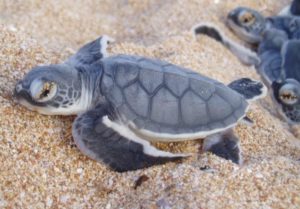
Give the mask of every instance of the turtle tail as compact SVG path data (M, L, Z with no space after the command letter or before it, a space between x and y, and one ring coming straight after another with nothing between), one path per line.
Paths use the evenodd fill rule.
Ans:
M245 97L246 100L251 101L259 99L265 97L267 93L267 89L265 85L261 82L260 81L252 80L248 78L241 78L230 83L228 86L229 87Z
M219 42L235 55L243 64L248 65L253 65L257 66L260 62L260 60L256 53L255 53L249 49L239 44L228 38L222 33L220 29L212 24L201 24L194 26L192 30L194 35L195 36L201 35L205 35Z

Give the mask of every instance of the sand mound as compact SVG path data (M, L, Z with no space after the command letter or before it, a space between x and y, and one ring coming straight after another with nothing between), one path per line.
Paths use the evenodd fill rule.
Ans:
M266 14L276 13L287 1L248 1L244 0L228 1L182 1L143 1L144 3L135 0L113 2L88 0L84 4L80 1L53 1L49 2L34 0L27 3L20 1L13 4L6 1L0 3L0 44L0 201L0 208L300 208L300 151L299 140L293 136L284 122L277 118L275 108L268 97L252 105L248 115L256 123L251 127L239 125L235 130L241 141L244 158L244 166L238 166L208 153L198 154L201 141L179 143L157 144L161 148L175 152L193 152L195 156L178 164L172 163L143 170L120 174L109 171L103 164L97 163L82 155L74 145L71 134L71 125L74 117L43 116L28 110L15 103L11 95L15 82L19 79L35 65L59 62L75 51L77 47L101 34L109 34L118 40L109 50L111 54L125 53L142 55L163 59L192 69L226 83L243 76L260 79L253 69L241 65L233 55L213 40L203 37L195 41L189 32L192 26L200 21L212 21L224 28L221 21L227 11L239 5L247 5L261 10ZM135 189L136 181L144 174L145 181Z

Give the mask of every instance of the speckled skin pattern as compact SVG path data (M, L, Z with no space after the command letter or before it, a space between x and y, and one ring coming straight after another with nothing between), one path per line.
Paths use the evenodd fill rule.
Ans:
M243 116L248 105L244 97L228 87L218 82L187 69L162 61L137 56L121 55L107 58L102 60L104 71L101 82L101 93L113 107L115 111L120 117L132 122L139 129L145 129L157 133L167 133L171 134L203 132L226 127L236 123Z

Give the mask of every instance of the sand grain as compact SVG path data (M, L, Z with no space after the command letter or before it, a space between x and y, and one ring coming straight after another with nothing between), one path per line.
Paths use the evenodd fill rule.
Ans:
M0 2L0 96L0 208L191 208L300 208L300 151L299 140L294 137L284 122L273 115L277 114L269 98L259 101L252 105L248 115L256 123L251 127L240 125L234 130L240 138L244 155L244 166L238 166L208 153L197 154L200 141L164 144L158 144L159 147L176 152L194 152L194 156L180 164L172 163L143 170L119 174L108 170L103 164L97 163L82 155L74 145L71 134L71 125L74 117L43 116L28 110L15 103L11 95L15 84L34 65L54 63L62 61L84 43L102 34L109 34L118 40L109 50L111 54L125 53L142 55L163 59L192 69L226 83L243 76L260 79L253 69L241 65L233 55L216 42L205 37L195 40L189 31L192 26L201 21L213 21L225 30L222 22L226 12L239 5L246 5L258 9L266 14L275 14L287 1L264 0L254 1L241 0L227 1L220 1L216 4L209 0L143 1L132 0L108 1L47 1L33 0L26 3L22 1L13 2L4 0ZM142 174L149 178L135 189L135 182ZM226 31L231 37L235 38L227 29Z

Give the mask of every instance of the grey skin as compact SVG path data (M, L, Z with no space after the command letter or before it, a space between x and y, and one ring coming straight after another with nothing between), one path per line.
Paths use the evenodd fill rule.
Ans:
M84 46L73 56L61 64L36 67L17 83L15 91L15 96L20 103L30 109L49 115L67 115L78 114L73 124L72 133L76 144L83 153L91 158L105 163L112 169L119 172L128 171L179 160L190 155L182 154L175 154L159 150L152 146L148 141L176 141L189 140L206 137L204 150L209 151L237 163L241 163L241 159L238 139L231 130L238 122L244 119L250 100L258 99L266 92L263 83L244 78L233 82L227 86L210 78L203 76L188 69L155 59L130 55L120 55L109 57L105 56L107 37L101 37L96 40Z
M271 94L275 102L278 106L278 111L283 118L290 124L300 124L300 104L299 106L300 91L299 86L300 78L298 75L300 65L299 62L298 50L300 46L300 17L292 16L277 16L265 18L258 12L252 9L243 7L238 7L229 13L227 17L227 24L242 40L251 45L257 47L257 52L251 51L229 39L216 27L212 25L202 24L196 26L194 30L194 35L206 35L211 37L220 42L234 54L244 63L250 65L255 65L257 71L270 89L272 93Z

